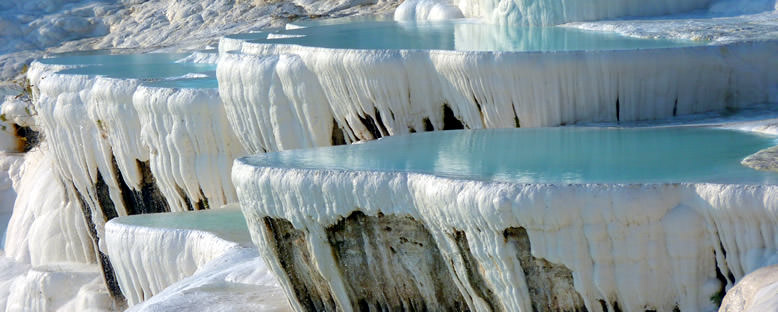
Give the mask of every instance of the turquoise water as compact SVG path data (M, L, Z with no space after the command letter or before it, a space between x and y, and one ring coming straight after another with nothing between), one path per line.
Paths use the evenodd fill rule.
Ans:
M218 82L216 78L210 76L203 78L179 79L166 80L162 80L145 83L143 84L152 87L171 88L187 88L191 89L214 88L218 88Z
M38 60L47 64L84 65L80 67L67 69L58 72L65 74L104 76L113 78L136 79L144 80L143 85L173 88L217 88L218 86L215 75L216 64L176 62L190 54L171 53L124 54L102 54L98 52L73 55L68 55Z
M245 39L258 43L296 44L306 46L351 49L410 49L433 50L490 51L549 51L604 50L660 48L701 45L707 43L699 41L633 38L611 33L587 31L562 27L510 27L480 23L469 20L457 20L441 22L397 22L383 18L360 18L341 23L323 20L299 23L307 28L270 31L271 35L299 36L294 38L266 39L267 34L261 33L249 34L234 37Z
M78 54L66 55L49 58L39 59L38 61L45 64L80 65L129 65L127 66L142 64L159 64L172 63L190 54L183 53L158 53L136 54L107 54L103 51L97 51L91 52L88 51L84 52L78 52Z
M524 183L651 183L696 182L756 184L778 184L778 174L758 171L741 165L740 161L747 156L777 143L776 138L738 131L706 128L638 128L627 129L605 128L557 128L450 131L421 133L410 135L389 137L361 144L305 150L296 150L246 157L247 162L257 166L293 168L359 170L426 173L446 177Z
M245 219L240 209L228 208L216 209L199 211L145 214L121 217L117 218L111 221L123 224L165 229L181 229L200 230L213 233L220 237L233 242L250 242L250 236Z
M170 63L123 64L99 65L93 65L63 70L58 73L65 74L88 75L98 75L116 78L125 78L144 79L148 80L169 78L182 77L189 74L199 74L207 76L215 76L216 64L188 63Z

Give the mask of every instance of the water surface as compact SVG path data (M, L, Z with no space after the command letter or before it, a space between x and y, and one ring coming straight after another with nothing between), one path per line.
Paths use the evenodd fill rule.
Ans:
M679 47L707 44L701 41L634 38L612 33L589 31L563 27L523 27L487 24L471 20L457 20L437 22L399 22L380 17L353 19L340 22L321 20L299 24L305 27L234 36L258 43L268 43L291 44L316 47L351 49L409 49L432 50L489 51L556 51L637 49Z
M172 63L190 54L186 53L156 53L134 54L110 54L104 51L86 51L70 54L57 56L49 58L39 59L38 61L44 64L73 65L126 65L128 66L142 64L159 64Z
M652 183L695 182L754 184L777 184L778 174L758 171L741 165L740 161L748 155L776 144L776 138L747 132L712 128L683 127L677 128L566 128L502 129L431 132L389 137L367 143L305 150L294 150L247 157L247 162L253 165L270 167L426 173L445 177L525 183Z
M172 230L179 229L199 230L213 233L227 240L235 242L250 242L250 238L248 228L244 217L240 209L234 208L222 208L208 210L184 212L160 213L147 214L128 216L117 218L111 221L123 224Z
M46 64L79 65L82 66L66 69L59 72L63 74L101 76L123 79L138 79L143 80L143 84L157 87L180 88L218 88L215 75L216 64L181 62L180 60L190 55L185 53L159 53L137 54L102 54L98 52L91 53L85 52L83 54L67 55L38 60Z

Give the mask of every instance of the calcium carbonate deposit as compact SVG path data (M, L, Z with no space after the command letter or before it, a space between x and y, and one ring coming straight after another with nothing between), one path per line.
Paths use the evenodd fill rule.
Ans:
M0 102L0 311L352 311L356 310L599 311L761 311L775 309L778 255L775 147L778 142L778 3L774 0L562 0L250 1L186 1L12 0L0 6Z

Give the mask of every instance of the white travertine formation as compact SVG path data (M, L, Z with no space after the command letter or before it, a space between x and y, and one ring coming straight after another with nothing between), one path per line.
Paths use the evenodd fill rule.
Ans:
M257 248L237 248L229 250L223 255L207 263L191 276L173 284L149 299L128 309L127 312L162 312L189 309L194 306L201 310L216 311L291 311L286 297L275 278L267 269L262 259L258 257Z
M210 232L194 230L158 228L130 225L119 222L107 222L106 227L106 238L108 248L107 252L112 262L122 291L131 306L139 303L160 292L170 285L182 279L190 276L210 261L220 256L230 249L239 247L239 243L226 240Z
M0 255L0 310L5 311L9 294L11 293L11 287L14 283L16 279L25 274L30 269L28 264L21 263Z
M181 89L146 87L142 86L134 93L133 103L141 125L139 140L149 149L147 156L150 160L151 170L165 198L174 211L184 210L187 206L186 200L190 201L190 205L202 200L207 200L210 207L217 207L236 202L236 195L228 176L222 173L231 171L232 159L245 154L238 140L230 127L225 115L223 106L216 89Z
M670 311L677 305L682 311L708 311L716 308L711 299L723 286L717 278L717 271L734 278L727 280L728 287L748 273L770 262L778 247L776 243L776 186L760 186L697 184L635 185L558 185L494 183L445 179L421 174L266 168L249 166L241 158L233 168L233 179L254 240L268 265L288 292L292 286L271 248L272 237L263 220L266 216L288 220L297 229L305 232L315 265L326 280L339 307L347 311L355 304L342 291L342 274L334 263L333 250L324 234L328 228L357 210L369 216L384 215L411 216L429 230L450 269L453 279L466 298L480 298L464 274L459 253L451 240L455 231L463 231L485 282L505 310L531 312L527 287L523 284L524 274L503 237L503 231L512 227L524 227L529 235L533 256L567 267L572 271L575 288L590 311L601 311L601 299L610 307L616 303L625 311L652 309Z
M660 119L679 115L766 103L778 103L778 62L771 51L778 50L777 41L735 43L730 45L640 50L536 53L378 50L349 50L239 42L235 39L223 39L224 44L238 50L231 52L222 49L217 70L220 92L229 119L241 142L249 153L329 145L334 126L344 133L346 142L372 139L378 136L403 134L424 130L429 124L434 130L444 129L444 105L449 106L453 114L467 128L541 127L592 121L626 121ZM373 131L368 127L371 122L375 125Z
M719 310L721 312L746 312L769 311L775 311L778 307L778 296L775 295L778 288L778 265L773 264L751 272L738 282L726 295ZM774 258L772 262L776 263L778 260Z
M113 302L104 286L100 270L97 265L74 264L65 263L32 268L13 281L5 310L9 312L36 311L110 311L115 310Z
M195 305L200 309L225 311L274 310L288 310L287 300L277 282L258 257L258 252L251 244L249 234L239 208L236 206L209 211L136 216L115 219L105 225L108 244L108 253L113 264L121 288L127 299L132 311L163 311L178 310Z
M467 0L460 0L458 5L464 14L469 17L482 17L492 21L504 24L535 25L555 25L568 22L581 21L611 19L628 16L653 16L687 12L692 10L705 8L710 4L711 0L685 0L681 1L671 0L648 1L628 0L616 1L612 0L600 1L572 0L553 1L537 0L481 0L477 1Z
M643 38L702 40L708 40L713 42L722 43L746 40L774 40L778 34L778 3L774 0L721 0L715 2L707 11L697 12L703 14L685 14L678 16L671 16L651 18L629 18L610 20L568 23L563 27L571 27L587 30L622 34L627 36Z
M398 21L439 21L460 18L464 17L459 8L447 1L441 0L406 0L395 10L394 19Z
M164 295L135 309L159 312L235 293L249 310L268 308L252 291L280 292L248 249L204 232L177 230L164 231L109 223L104 230L105 219L130 214L135 207L127 207L127 189L141 193L151 177L172 210L186 210L197 202L214 208L236 200L237 195L228 177L234 157L245 154L355 142L390 135L446 128L446 119L455 118L466 128L535 127L585 122L643 120L778 101L778 42L769 40L690 48L620 51L532 53L344 50L246 43L238 39L222 39L219 50L219 91L145 87L138 80L55 74L70 65L33 64L28 74L33 85L35 119L19 113L27 107L6 101L1 112L15 111L13 122L44 132L47 142L26 156L13 190L19 194L9 229L6 255L25 264L8 269L20 275L12 292L0 295L10 309L79 310L110 305L87 230L94 230L101 249L112 258L121 288L132 305L158 294ZM456 246L448 237L458 229L470 237L469 249L503 309L529 311L528 294L524 273L515 259L501 256L511 251L502 238L505 227L526 227L536 256L571 269L577 290L590 310L601 310L600 302L627 310L711 310L710 298L723 286L716 277L717 268L730 285L758 267L775 262L775 186L674 185L517 185L449 180L414 174L374 174L249 168L241 164L234 171L257 243L267 243L260 216L279 217L314 235L311 248L341 307L347 310L353 305L337 283L342 283L321 234L328 227L357 209L371 216L382 213L412 216L431 232L444 257L457 260ZM551 25L571 21L683 12L707 6L710 0L606 1L462 0L457 7L444 1L406 1L395 14L399 20L435 20L477 15L505 25ZM158 10L165 1L149 1L138 9L169 23L159 26L171 36L148 30L136 37L111 32L93 46L128 45L177 42L186 37L210 38L213 27L200 27L207 12L226 22L233 16L262 16L259 26L278 21L267 12L293 15L336 12L357 3L332 1L287 3L246 14L237 8L221 15L196 4L170 3L168 10ZM484 303L465 276L454 279L473 307ZM197 53L182 61L215 62L214 54ZM261 249L274 274L284 277L269 251ZM0 148L9 152L14 143L0 132ZM450 274L464 274L463 261L453 261ZM122 18L116 25L148 27ZM378 1L377 8L392 7L392 1ZM232 8L232 1L221 1L215 7ZM84 285L57 292L66 283ZM759 28L774 23L769 15ZM72 27L76 19L60 23ZM215 29L237 29L224 24ZM148 162L148 173L139 163Z
M46 152L48 146L44 145L29 152L24 157L24 162L14 175L20 179L13 182L16 195L13 214L9 223L5 243L5 256L19 262L37 266L60 262L75 263L95 263L95 256L92 243L79 206L67 200L64 187L61 183L57 174L54 162Z
M12 215L16 198L16 191L13 187L13 179L19 179L19 168L22 164L24 160L24 156L13 153L0 153L0 250L4 250L6 231L8 227L8 224Z
M233 158L243 154L242 148L231 132L215 89L142 88L140 80L56 73L67 66L33 63L29 77L34 85L35 124L45 137L43 148L31 154L45 160L24 163L42 172L36 175L24 173L24 179L40 179L46 183L21 184L22 188L35 188L35 197L19 195L9 230L7 255L22 262L37 265L63 262L96 263L100 256L93 243L101 252L106 253L104 222L110 218L157 209L162 201L174 211L198 208L218 207L237 200L229 177L220 173L230 171ZM101 284L83 291L86 298L105 290L105 283L100 276ZM113 275L106 263L102 263L107 275ZM193 273L192 269L178 279ZM45 193L50 196L38 197Z
M212 200L212 205L219 206L234 201L234 191L226 179L212 178L222 170L229 170L233 158L244 153L222 117L224 111L215 90L201 89L142 88L139 80L64 74L55 73L62 66L34 63L31 70L31 79L41 91L35 106L44 131L51 139L52 148L63 178L74 185L90 207L99 207L94 187L100 180L107 185L110 198L118 215L127 215L120 188L123 183L135 191L139 191L145 181L137 162L150 161L151 171L174 212L187 209L183 196L194 202L205 199ZM101 211L95 211L93 217L100 233L101 223ZM141 121L148 122L141 128ZM115 162L118 171L113 168Z

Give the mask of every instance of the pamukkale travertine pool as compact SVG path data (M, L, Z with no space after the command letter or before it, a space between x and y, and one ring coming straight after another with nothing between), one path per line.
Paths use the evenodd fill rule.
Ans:
M138 55L72 55L40 60L29 69L39 123L48 138L46 156L59 179L48 179L85 213L89 232L78 238L84 254L97 254L112 295L139 309L166 310L188 301L204 308L211 297L264 310L259 293L272 293L285 309L283 293L297 310L401 309L548 310L713 310L726 289L755 269L775 262L774 197L778 174L741 165L743 158L777 144L775 136L707 127L620 128L625 122L674 118L699 112L728 112L776 102L776 40L714 41L627 37L610 32L584 31L581 25L539 26L482 23L470 18L431 22L399 21L370 17L291 23L284 29L225 36L216 51ZM146 213L232 207L239 200L242 210L156 215ZM606 124L605 128L538 128L591 122ZM675 12L677 3L652 3L659 12Z
M707 44L705 41L677 40L628 37L613 33L581 30L572 28L553 26L531 26L517 27L513 25L503 25L489 24L473 20L457 20L432 22L396 21L377 18L373 20L364 18L353 22L314 24L307 26L304 22L301 27L235 37L245 39L253 39L249 42L276 44L292 44L315 47L343 49L399 49L481 51L557 51L635 49L681 47Z
M500 129L436 132L388 137L361 144L312 149L285 151L260 155L246 159L247 163L257 166L285 168L330 169L423 173L446 177L519 183L691 183L696 182L746 184L774 184L778 182L778 174L754 170L740 163L746 156L777 144L776 137L748 132L710 128L685 127L649 128L576 128Z

